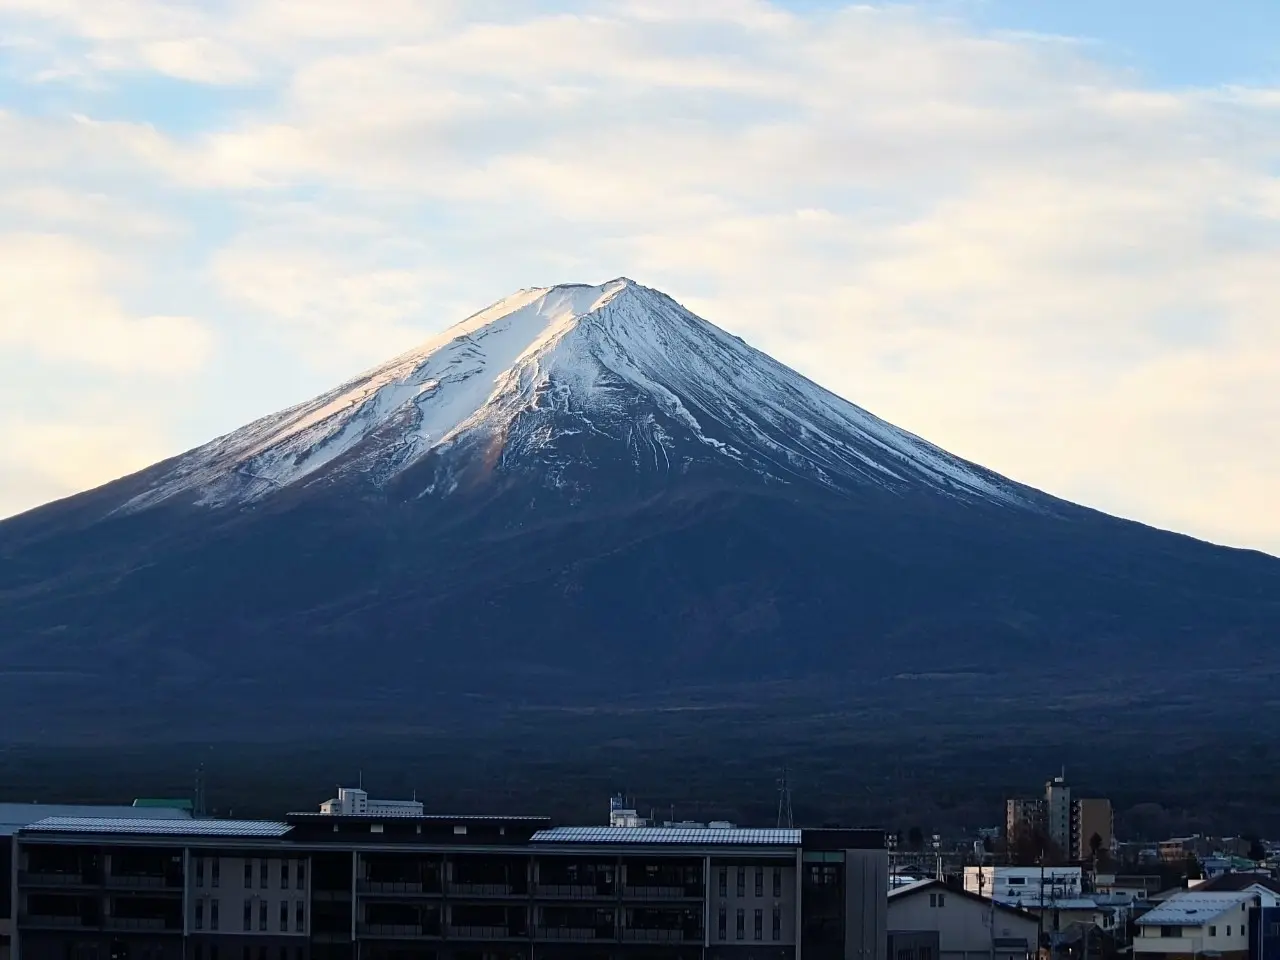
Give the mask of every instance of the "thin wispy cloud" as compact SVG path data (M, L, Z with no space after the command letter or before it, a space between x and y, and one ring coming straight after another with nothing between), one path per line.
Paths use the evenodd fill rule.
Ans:
M96 483L313 393L520 286L630 275L673 296L879 415L1021 480L1113 512L1222 541L1280 551L1280 514L1271 502L1280 467L1280 179L1280 93L1265 86L1161 89L1099 57L1096 44L980 28L918 8L852 6L802 12L766 2L619 2L351 3L0 0L5 85L0 88L0 217L3 395L39 415L0 429L12 468L27 478L0 502L8 512ZM88 411L56 387L52 371L84 370L115 398L134 458L39 455L23 458L35 421L56 439L93 425Z

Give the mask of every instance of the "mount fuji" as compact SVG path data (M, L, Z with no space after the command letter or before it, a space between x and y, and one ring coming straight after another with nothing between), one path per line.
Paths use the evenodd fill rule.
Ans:
M1204 670L1239 690L1280 677L1280 561L1121 521L1009 480L876 418L688 311L662 293L625 280L524 290L466 319L425 344L322 395L132 476L0 523L0 687L18 740L76 736L234 738L311 731L315 716L337 717L343 736L436 723L448 717L526 709L664 709L694 697L751 706L781 697L815 711L864 693L949 678L959 684L911 688L943 718L955 697L996 688L1079 692L1086 663L1114 690L1134 685L1162 698Z

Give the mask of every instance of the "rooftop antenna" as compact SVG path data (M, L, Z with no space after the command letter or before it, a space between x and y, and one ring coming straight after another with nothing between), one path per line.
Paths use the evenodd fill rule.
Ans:
M202 761L198 766L196 773L195 792L193 807L194 807L194 816L198 818L203 817L205 812L204 765Z
M791 791L788 768L784 767L782 771L782 775L778 782L778 803L777 828L794 828L794 820L792 808Z

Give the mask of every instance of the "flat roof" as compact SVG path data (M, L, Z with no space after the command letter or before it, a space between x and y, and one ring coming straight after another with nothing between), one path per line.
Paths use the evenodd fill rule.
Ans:
M754 845L799 846L802 838L801 829L747 828L718 829L706 828L622 827L590 826L586 827L557 827L536 832L530 840L535 843L667 844L678 845Z
M22 828L22 833L67 833L108 835L116 834L186 837L244 837L272 838L285 836L292 829L288 824L271 821L192 819L77 817L49 817Z

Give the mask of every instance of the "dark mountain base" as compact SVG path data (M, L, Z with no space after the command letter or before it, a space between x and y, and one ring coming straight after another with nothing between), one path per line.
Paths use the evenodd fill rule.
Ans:
M338 782L353 783L359 773L375 795L399 797L415 792L434 811L547 813L567 821L601 823L609 794L624 788L667 817L673 803L677 818L725 817L744 823L771 825L776 811L775 780L784 764L791 768L797 819L953 833L1001 823L1004 797L1031 792L1063 764L1079 790L1112 798L1121 835L1154 839L1197 832L1277 834L1280 824L1273 798L1280 793L1274 737L1250 733L1237 714L1200 717L1186 706L1139 706L1121 724L1096 710L1046 710L1004 699L987 712L922 699L893 717L884 704L814 715L776 706L745 716L741 710L637 713L529 713L504 716L494 729L439 732L380 730L377 736L342 737L326 733L266 743L208 742L65 746L18 745L0 749L1 800L128 801L135 795L190 796L197 766L203 764L210 806L225 814L272 817L291 809L312 809ZM952 715L946 724L935 719L939 707Z

